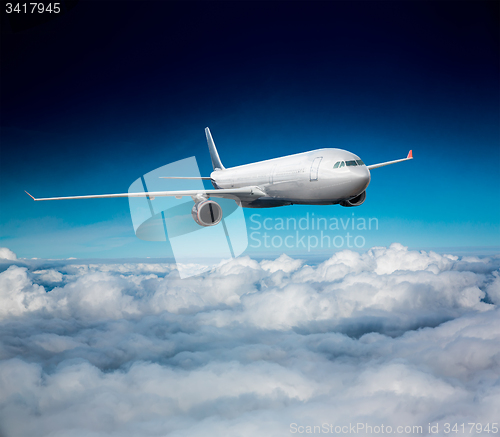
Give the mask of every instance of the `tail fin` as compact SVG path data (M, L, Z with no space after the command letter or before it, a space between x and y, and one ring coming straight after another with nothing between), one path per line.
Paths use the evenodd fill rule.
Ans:
M214 170L224 170L225 168L222 164L216 148L210 131L208 127L205 128L205 132L207 139L207 141L211 158Z

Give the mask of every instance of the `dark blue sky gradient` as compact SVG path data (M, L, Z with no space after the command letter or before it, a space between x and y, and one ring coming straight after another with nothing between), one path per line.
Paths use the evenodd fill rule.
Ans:
M397 242L417 248L467 248L478 251L500 246L499 107L499 11L498 2L201 2L77 2L59 17L27 29L2 11L1 67L1 244L26 257L88 257L171 256L166 245L136 240L125 199L33 203L23 192L24 188L37 197L124 192L137 177L165 164L196 154L202 175L209 175L211 166L203 129L209 125L225 167L326 147L344 148L358 154L367 164L402 158L413 148L415 159L411 162L374 170L365 204L358 208L296 206L269 210L245 210L247 217L256 212L264 217L303 217L308 213L326 217L378 217L380 229L366 234L367 247Z

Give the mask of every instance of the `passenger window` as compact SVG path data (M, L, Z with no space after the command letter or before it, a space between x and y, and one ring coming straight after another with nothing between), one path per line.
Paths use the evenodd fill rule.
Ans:
M344 165L344 161L342 161L339 166L339 168L340 168L344 167L345 163Z
M333 167L334 169L339 167L340 163L340 161L338 161L338 163L337 161Z
M360 160L356 160L357 164L361 166L364 165L365 165L363 161L359 159Z
M356 166L357 164L355 160L349 160L351 161L346 161L346 166Z

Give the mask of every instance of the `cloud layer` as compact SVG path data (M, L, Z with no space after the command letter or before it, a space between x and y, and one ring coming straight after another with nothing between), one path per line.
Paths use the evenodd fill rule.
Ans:
M345 425L363 423L375 426L422 426L426 434L429 423L438 424L441 433L445 423L497 422L500 402L500 257L475 258L411 251L396 243L387 248L380 247L361 253L341 251L316 266L283 255L274 260L257 261L244 256L203 275L181 280L174 264L137 263L125 264L84 264L47 262L41 267L18 259L7 249L0 280L0 435L10 436L216 436L290 435L290 423L299 426Z

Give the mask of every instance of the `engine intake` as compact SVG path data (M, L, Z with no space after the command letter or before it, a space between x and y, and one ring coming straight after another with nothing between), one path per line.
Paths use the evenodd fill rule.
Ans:
M223 215L221 206L217 202L210 200L204 200L206 201L199 202L194 205L192 209L192 216L196 223L202 226L213 226L218 224L221 220Z
M349 200L347 200L340 202L340 205L346 207L350 207L359 206L364 203L364 202L366 198L366 191L363 191L362 193L355 197Z

